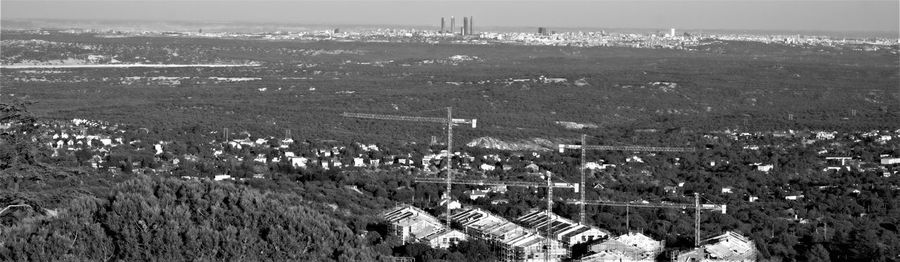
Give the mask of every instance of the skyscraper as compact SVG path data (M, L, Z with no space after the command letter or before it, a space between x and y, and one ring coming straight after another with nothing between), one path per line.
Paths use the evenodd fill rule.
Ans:
M468 23L468 17L464 17L463 20L462 36L463 35L468 35L469 24Z
M471 16L469 18L469 28L468 33L470 34L474 34L474 18L475 17Z
M451 33L455 31L455 16L451 16L450 27L450 31Z
M445 31L445 18L443 17L441 17L441 26L440 33L446 32Z

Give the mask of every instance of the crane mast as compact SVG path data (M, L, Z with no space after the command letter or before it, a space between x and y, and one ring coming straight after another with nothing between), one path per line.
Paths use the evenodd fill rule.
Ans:
M546 214L548 223L547 224L545 242L545 249L546 247L545 256L545 261L550 261L550 253L552 249L551 247L552 241L550 240L552 236L552 225L551 221L552 209L552 192L553 188L551 179L552 173L548 171L547 182L547 190L548 194L547 199L547 207Z
M445 199L447 204L447 211L446 224L448 228L450 227L451 213L450 207L451 201L451 179L452 157L453 153L452 148L452 127L457 124L471 124L472 129L477 127L477 119L456 119L452 118L452 107L447 107L447 118L429 117L406 116L373 114L365 113L351 113L345 112L340 115L344 117L369 119L390 120L402 121L423 122L446 123L447 127L447 149L446 160L447 164L445 168L447 174L445 179L446 187L446 195Z
M582 133L581 138L581 148L580 161L581 165L580 172L580 186L581 184L580 199L584 201L586 197L585 194L585 190L584 186L586 181L585 180L586 165L585 167L586 159L586 135ZM585 207L583 204L579 206L579 223L583 225L585 222L585 216L586 214Z
M451 182L452 152L452 128L453 124L452 119L452 111L451 107L447 107L447 137L448 141L447 143L446 168L446 202L447 208L446 213L447 215L446 220L447 228L450 228L451 224L451 211L452 189Z
M675 147L665 147L643 146L628 145L624 146L602 145L587 145L586 140L586 134L581 134L581 145L565 144L559 144L558 149L560 153L563 153L565 149L581 149L580 160L581 164L580 169L580 183L581 187L580 196L582 204L579 204L579 224L585 224L586 214L584 202L586 202L585 178L586 166L586 150L611 151L622 151L645 152L695 152L695 148Z

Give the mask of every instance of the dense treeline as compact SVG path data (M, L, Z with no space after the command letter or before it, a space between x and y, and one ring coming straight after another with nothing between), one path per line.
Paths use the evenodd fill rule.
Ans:
M42 163L46 159L33 151L40 146L30 139L38 128L22 104L11 103L1 106L3 123L10 124L10 128L4 129L0 140L3 150L0 155L0 184L5 187L0 193L0 206L23 204L29 207L9 210L0 215L0 261L166 260L306 260L373 261L383 259L355 235L342 221L309 207L310 203L295 194L262 192L248 187L210 181L185 181L169 178L136 177L119 183L89 171L56 167L54 163Z
M272 260L336 260L373 261L380 257L364 244L340 221L305 206L305 201L295 195L262 192L238 186L208 181L185 181L144 177L127 181L113 187L108 195L96 197L86 196L71 200L49 215L38 215L3 229L0 260L26 261L83 260Z

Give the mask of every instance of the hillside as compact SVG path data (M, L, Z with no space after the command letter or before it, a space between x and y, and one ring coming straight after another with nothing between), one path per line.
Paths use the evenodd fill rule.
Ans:
M4 222L0 236L0 260L15 261L160 260L176 261L193 260L242 260L246 261L279 260L309 261L313 260L374 261L379 257L361 242L340 220L307 207L303 200L295 195L262 192L244 187L209 181L183 181L176 179L140 177L113 185L107 193L96 196L85 195L74 197L56 208L31 211L22 208L13 215L20 219ZM0 198L7 204L22 201L27 194L5 191Z

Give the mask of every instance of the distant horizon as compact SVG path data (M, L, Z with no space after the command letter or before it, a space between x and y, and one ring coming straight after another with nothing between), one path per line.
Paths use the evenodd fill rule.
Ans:
M475 16L475 28L534 27L565 28L609 28L714 30L826 32L889 32L897 34L900 30L900 0L870 0L854 1L832 0L789 0L785 1L757 0L653 0L507 1L490 0L486 1L427 0L417 1L373 0L335 1L305 0L286 1L258 0L205 1L137 0L120 1L102 0L4 0L0 9L2 20L38 19L168 22L200 22L301 24L308 25L385 25L439 28L440 17L445 17L449 26L451 16L457 16L457 28L462 25L462 17Z
M126 31L125 27L140 27L148 31L169 31L174 30L185 32L200 29L207 32L256 33L283 31L293 32L323 30L338 28L345 30L350 29L374 29L378 28L393 29L440 30L440 25L420 24L361 24L347 23L343 24L327 23L282 22L264 21L202 21L180 20L161 21L142 19L69 19L65 18L47 19L42 18L34 19L15 18L11 19L0 19L0 25L14 23L13 28L7 28L10 26L0 26L1 30L34 29L76 29L113 30ZM832 31L826 30L791 30L755 29L700 28L674 28L679 32L722 33L758 33L781 34L797 34L813 36L832 36L847 35L844 37L877 37L900 38L900 32L871 30L867 31L859 30ZM556 27L544 26L553 31L566 32L593 32L604 31L618 33L631 33L668 32L669 28L610 27L585 26L575 27ZM476 26L476 30L481 27L481 32L536 32L538 26L490 25ZM272 28L274 30L243 30L225 31L216 30L215 24L223 27L242 25L247 27L266 26L270 27L283 26L287 28L309 27L305 29L295 31ZM161 25L187 25L191 24L213 26L206 28L183 28L167 30L152 28L154 24ZM84 23L44 27L39 25L21 26L22 23L39 23L48 22L56 23L69 22ZM86 26L89 24L95 24L95 26ZM129 30L138 30L133 28Z

